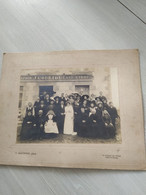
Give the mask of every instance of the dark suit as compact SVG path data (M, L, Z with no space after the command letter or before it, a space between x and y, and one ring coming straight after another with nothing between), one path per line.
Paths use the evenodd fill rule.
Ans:
M39 114L37 113L38 111L39 105L40 107L40 102L36 101L34 104L35 117Z
M65 106L63 105L61 106L62 105L57 106L56 115L57 124L59 133L59 134L63 134L64 129L64 125L65 113Z
M79 128L79 113L80 105L75 105L73 106L74 110L74 132L77 132Z
M44 132L44 126L46 119L44 115L38 115L35 120L36 120L36 125L37 129L35 137L37 138L35 139L38 139L43 138Z

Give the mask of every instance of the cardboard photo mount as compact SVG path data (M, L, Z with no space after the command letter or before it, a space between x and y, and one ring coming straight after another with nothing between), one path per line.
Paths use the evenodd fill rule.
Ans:
M105 50L69 51L61 51L42 53L4 53L0 85L0 134L0 165L7 165L38 166L51 167L81 168L102 169L136 170L146 170L145 155L144 125L143 107L140 74L139 53L137 49L134 50ZM118 71L118 90L121 131L121 135L122 139L121 143L52 143L35 143L21 143L17 142L18 110L20 82L20 77L22 70L28 69L33 70L56 69L64 69L75 68L80 69L89 68L116 67Z

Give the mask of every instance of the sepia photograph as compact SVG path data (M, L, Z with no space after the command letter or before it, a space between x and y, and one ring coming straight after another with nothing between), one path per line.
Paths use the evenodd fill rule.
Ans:
M144 139L142 99L139 65L139 56L137 50L120 50L116 51L69 51L42 53L27 53L5 54L4 58L1 85L1 115L0 119L1 133L0 141L1 147L1 156L0 163L5 164L35 166L58 167L81 168L86 168L132 170L139 170L145 168L145 150Z
M121 143L122 139L120 127L120 118L118 84L118 71L117 67L108 67L92 68L74 68L52 69L25 69L21 71L20 80L19 102L18 109L17 143L86 143L84 144L93 143Z

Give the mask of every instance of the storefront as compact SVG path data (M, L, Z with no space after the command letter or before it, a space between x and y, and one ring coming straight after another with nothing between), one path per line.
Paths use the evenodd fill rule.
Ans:
M24 116L26 105L30 102L34 103L39 95L40 95L45 91L50 94L55 94L55 96L59 96L63 93L68 95L72 93L76 92L82 95L87 94L89 95L94 94L97 96L99 95L99 91L103 91L104 95L110 99L111 97L111 84L110 71L105 69L106 70L103 69L101 73L101 70L99 75L94 73L95 72L85 72L66 74L65 73L61 74L38 73L30 74L22 74L20 78L20 86L19 105L19 109L22 115Z

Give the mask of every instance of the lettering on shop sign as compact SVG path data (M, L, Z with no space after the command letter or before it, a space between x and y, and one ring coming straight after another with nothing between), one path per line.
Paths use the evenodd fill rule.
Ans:
M27 74L29 75L21 75L20 78L21 81L66 81L81 80L89 80L93 79L93 75L82 74L78 75L68 75L64 74L60 75L33 75Z

